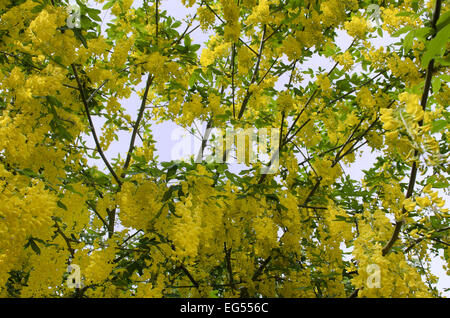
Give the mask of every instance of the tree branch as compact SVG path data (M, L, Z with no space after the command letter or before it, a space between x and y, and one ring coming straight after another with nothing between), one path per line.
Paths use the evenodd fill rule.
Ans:
M426 75L425 83L422 95L421 102L422 110L425 111L427 103L429 91L431 86L432 74L434 67L434 58L428 64ZM385 256L390 250L398 239L400 231L405 221L403 219L396 221L391 239L387 243L382 250L382 255ZM408 187L407 192L405 198L407 199L411 197L413 193L418 169L416 161L414 161L412 165ZM439 18L441 6L441 0L436 0L436 2L432 20L432 28L436 31L436 23ZM422 126L424 120L420 120L418 124ZM402 211L402 215L406 212L405 208L403 206ZM415 152L415 158L418 154L417 150Z
M264 46L264 39L266 31L266 25L263 26L263 31L259 48L257 60L253 74L250 83L243 101L238 115L239 120L242 116L245 110L252 93L249 91L251 85L257 80L258 80L258 75L260 63L262 57L262 53Z
M134 148L135 141L139 126L142 119L146 104L147 97L148 95L149 89L153 81L154 77L152 74L149 74L147 78L146 85L138 115L138 116L134 125L132 135L129 146L126 159L123 167L122 178L126 176L126 170L129 166Z
M233 277L233 273L231 263L231 252L232 248L227 249L226 243L224 243L224 247L225 257L226 264L229 277L230 285L233 289L235 289L235 285Z
M71 65L75 77L84 107L86 115L88 119L90 129L92 133L97 150L106 166L118 184L120 187L122 183L121 181L108 161L100 145L92 119L89 110L88 102L87 102L81 82L74 64Z

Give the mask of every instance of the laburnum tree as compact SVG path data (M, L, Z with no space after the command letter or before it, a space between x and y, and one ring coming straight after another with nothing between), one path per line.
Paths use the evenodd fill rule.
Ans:
M437 279L430 270L432 258L442 255L447 273L450 269L449 216L444 199L448 189L449 58L450 12L447 2L437 0L183 0L183 5L193 13L181 21L162 8L164 0L96 0L110 19L84 1L78 1L80 25L69 25L68 0L1 0L0 13L0 297L438 297ZM278 133L279 168L272 174L261 173L267 162L246 160L246 170L234 173L226 162L187 160L161 163L156 156L152 125L168 120L190 130L196 122L215 129L275 129ZM358 181L345 174L343 164L358 170L357 161L362 152L373 152L375 162ZM79 265L83 285L71 289L66 282L69 264ZM124 148L116 158L104 154L118 136ZM210 36L203 48L191 34L201 29ZM376 48L372 40L386 35L394 43ZM314 58L328 60L333 67L310 67ZM341 49L338 37L346 32L352 44ZM131 95L139 96L139 106L129 106ZM205 139L200 147L207 149L211 143Z

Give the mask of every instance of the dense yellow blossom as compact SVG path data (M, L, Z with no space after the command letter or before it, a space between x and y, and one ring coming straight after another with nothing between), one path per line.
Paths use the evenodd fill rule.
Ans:
M185 17L173 16L172 1L96 0L106 8L99 10L80 0L81 27L71 28L65 1L1 1L0 7L0 297L351 297L421 297L440 296L431 267L433 252L442 253L446 271L450 271L448 243L449 209L445 190L448 186L448 108L450 97L448 82L448 45L432 40L443 36L442 16L448 14L448 7L439 1L378 2L381 28L371 28L368 4L357 0L301 1L257 0L181 0L187 9ZM197 139L195 147L183 141L184 148L201 147L181 160L162 161L160 125L169 122L179 125ZM201 126L225 132L257 131L257 138L245 145L255 150L255 160L245 160L235 151L242 135L224 140L219 132L206 141L207 132ZM79 269L81 289L70 284L68 266ZM381 37L398 39L391 45L378 44ZM352 45L340 47L348 33ZM213 151L216 161L210 157L198 150ZM277 168L266 173L270 162ZM240 166L229 164L235 156ZM104 22L107 11L113 16Z
M345 29L348 33L350 36L355 37L363 38L368 28L367 21L363 18L355 16L353 16L351 20L344 23Z

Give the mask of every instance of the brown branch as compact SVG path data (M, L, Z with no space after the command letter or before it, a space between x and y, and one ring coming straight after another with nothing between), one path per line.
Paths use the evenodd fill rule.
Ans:
M308 195L303 204L303 205L307 205L318 188L322 179L323 178L319 176L317 179L316 183L313 188Z
M279 145L279 150L282 146L283 138L282 140L283 133L283 129L285 116L285 112L283 111L282 110L282 115L280 128Z
M229 277L230 285L233 289L235 289L235 285L234 281L232 268L231 261L231 254L232 248L227 249L226 243L224 243L225 260L228 273Z
M231 73L232 95L232 101L233 117L235 120L235 85L234 81L235 71L235 58L236 52L235 43L233 43L232 48L231 68L232 67Z
M29 66L39 71L42 71L43 69L44 68L40 68L29 62L24 60L21 60L19 56L14 54L9 53L4 51L0 51L0 53L5 54L3 55L9 56L14 58L20 62L21 62L28 65Z
M428 64L426 72L426 76L425 83L422 95L421 102L422 110L425 111L427 103L429 91L431 86L432 74L434 67L434 58ZM382 255L385 256L390 250L398 239L400 231L405 221L403 219L396 221L391 239L387 243L382 250ZM416 160L412 165L408 187L407 192L405 198L407 199L411 197L413 193L418 169ZM436 0L436 2L432 20L432 28L436 31L436 23L439 18L441 6L441 0ZM424 120L420 120L418 124L422 126ZM405 208L403 206L402 211L402 215L406 212ZM417 150L415 152L415 158L418 154ZM432 38L435 36L435 32Z
M203 4L204 3L207 7L221 22L221 23L225 23L225 21L216 13L214 9L211 8L209 4L205 1L201 3ZM251 48L247 43L240 38L239 37L239 41L242 43L251 51L256 55L258 55L258 53Z
M107 168L115 179L120 187L122 183L121 181L108 161L102 149L96 133L95 127L92 120L89 110L88 103L85 96L82 84L77 72L76 68L74 64L71 65L76 80L82 101L89 124L89 127L92 133L96 147L96 148L100 155Z
M141 120L142 120L146 104L147 97L148 95L149 89L153 81L154 77L153 75L149 74L147 78L146 85L141 103L141 105L139 111L138 116L134 125L132 135L129 146L127 154L126 160L123 167L122 178L126 176L126 170L129 166L134 148L135 141Z
M358 89L365 86L373 81L378 77L387 71L383 70L382 70L374 76L353 89L330 101L328 104L332 104L342 99L356 91Z
M57 231L56 232L61 235L61 236L64 240L65 241L72 258L74 257L74 255L75 251L71 245L70 241L65 234L64 234L59 226L59 225L55 220L55 225L57 229Z
M200 162L203 160L203 156L204 150L206 147L210 132L211 129L213 125L213 122L212 117L207 123L207 125L205 131L205 132L202 137L202 141L201 146L199 152L197 156L196 162Z
M300 112L296 117L293 123L286 133L286 139L287 139L289 134L294 128L294 127L301 116L311 102L318 91L317 87L313 92ZM338 63L337 61L327 74L328 77L334 70L337 67ZM353 45L355 41L353 41L349 47L349 48ZM295 136L298 132L297 130L297 132L292 135Z
M180 42L186 35L186 34L190 34L192 31L196 30L199 26L199 25L197 26L192 30L188 33L187 32L191 25L192 24L188 23L185 29L178 39L172 42L170 46L172 47ZM193 22L197 14L195 14L192 19Z
M263 273L264 270L270 262L272 258L272 256L269 256L260 266L257 270L252 277L252 280L255 281L257 280L259 276Z
M250 83L243 101L238 115L239 120L242 116L245 110L249 100L252 94L249 89L252 84L257 80L258 80L258 76L260 64L262 57L262 52L264 48L264 39L266 31L266 24L265 26L264 24L261 38L260 47L259 45L258 55L255 67Z
M156 0L155 7L156 5L155 12L155 25L156 29L155 31L156 45L158 45L158 36L159 30L158 26L159 22L159 7L158 9L159 4L159 0Z
M278 60L278 56L277 59L276 57L270 66L265 73L258 82L257 85L260 85L262 82L266 77L273 67Z
M95 207L91 204L87 202L86 202L88 205L101 221L105 226L107 228L108 228L108 224L104 219L98 212Z
M192 283L193 283L194 287L198 288L199 286L199 285L196 280L195 280L191 274L183 264L181 264L180 267Z
M283 144L287 144L289 142L305 127L311 120L311 118L308 118L291 136L291 137L288 138L289 131L286 133L284 142L283 143ZM292 125L291 128L293 127Z
M358 291L359 293L360 288L356 289L355 289L351 295L350 294L349 298L356 298L358 295Z
M426 238L427 237L423 236L413 242L411 245L406 248L404 252L405 254L409 252L411 249L422 241L426 239ZM450 229L450 227L446 227L446 228L439 229L434 232L442 232L446 231ZM449 244L440 240L439 243L444 243L444 245Z
M312 206L301 204L299 205L298 206L298 207L310 209L320 209L325 210L329 209L326 207Z

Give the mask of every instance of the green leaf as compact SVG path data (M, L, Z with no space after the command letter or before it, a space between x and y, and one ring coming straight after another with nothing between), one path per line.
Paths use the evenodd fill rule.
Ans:
M190 47L191 51L195 52L196 51L199 49L200 49L201 45L197 44L195 44Z
M441 15L436 24L436 29L438 32L445 27L450 24L450 11L448 11Z
M438 120L432 123L432 127L430 132L433 134L438 132L445 128L447 125L447 121L445 120Z
M39 247L34 240L34 239L31 238L29 241L29 245L32 249L37 255L40 255L41 251Z
M383 37L383 31L381 27L379 28L377 28L377 32L380 37Z
M225 172L224 172L228 179L233 183L237 185L242 185L242 178L241 178L234 174L226 170Z
M415 31L413 30L408 33L403 40L403 45L405 52L407 52L411 49L415 34Z
M35 6L32 10L31 8L31 13L37 13L41 12L44 8L44 6L42 5L37 5L39 6Z
M35 172L32 170L28 168L24 168L26 169L16 169L17 172L23 175L34 178L39 177L39 175Z
M444 49L447 44L447 41L450 36L450 24L444 28L440 31L437 34L428 44L427 46L427 50L423 56L422 59L422 67L426 68L429 62L436 56L441 56L443 53Z
M432 34L433 30L431 27L425 27L415 30L415 37L419 39L424 40L431 34Z
M212 290L211 292L210 290L209 297L212 298L219 298L218 293L220 292L217 290Z
M166 180L170 180L173 175L175 175L176 172L178 168L178 164L175 164L171 166L168 169L166 179Z
M104 10L110 9L115 3L117 1L113 0L111 0L107 2L103 7Z
M441 87L441 79L438 77L433 77L432 80L432 88L434 93L440 92L439 91Z
M174 29L179 27L179 25L180 27L182 23L180 22L182 21L177 21L172 24L172 28L174 28Z
M174 185L170 187L169 188L164 194L162 200L162 202L164 202L168 201L171 197L173 192L181 189L181 186L177 185Z
M85 48L89 48L88 47L86 40L82 34L80 29L74 29L76 28L72 29L76 38L80 40Z
M447 189L450 185L448 182L443 182L440 181L433 183L433 188L438 188Z
M417 13L417 12L419 8L418 0L414 0L411 5L411 6L413 10L413 11Z
M52 105L55 106L60 107L64 106L62 104L56 97L48 95L47 97L46 95L47 102Z
M101 14L101 10L99 10L91 8L87 8L86 11L90 18L96 21L100 22L102 21L100 17L99 18L99 14Z
M61 202L62 201L57 201L57 206L67 211L68 210L66 205Z
M403 11L405 12L400 12L395 15L398 16L411 16L415 14L411 12L409 12Z
M184 44L186 47L190 47L191 45L191 39L187 34L184 38Z

